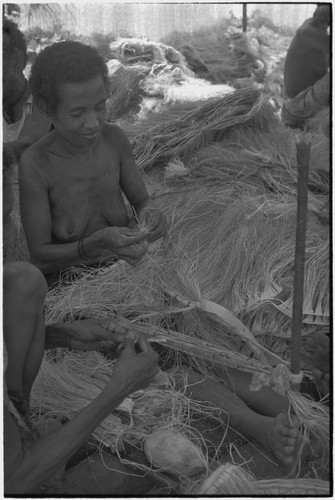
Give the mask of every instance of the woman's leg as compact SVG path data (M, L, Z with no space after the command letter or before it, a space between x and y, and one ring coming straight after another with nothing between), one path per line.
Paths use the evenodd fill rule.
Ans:
M3 272L3 329L8 358L8 364L6 372L6 382L8 391L15 391L19 396L23 396L27 407L29 407L30 392L34 381L40 367L44 351L45 341L45 329L43 313L43 308L47 287L46 282L42 274L36 267L26 262L12 262L4 265Z
M176 389L185 391L188 396L196 401L203 402L210 402L214 407L222 409L222 418L224 425L228 425L236 431L246 437L255 439L263 445L267 450L272 451L277 458L286 465L292 465L297 451L298 437L299 434L297 428L298 422L296 416L289 417L287 412L286 405L282 406L278 405L278 413L274 416L265 416L258 413L247 406L243 400L230 390L222 383L213 379L205 379L191 369L181 369L179 372L175 373Z

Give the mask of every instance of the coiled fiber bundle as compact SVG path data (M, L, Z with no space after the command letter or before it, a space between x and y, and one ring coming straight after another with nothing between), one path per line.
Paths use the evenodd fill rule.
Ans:
M302 496L306 497L313 496L327 496L330 492L330 485L328 481L307 478L285 479L257 480L248 472L241 467L233 464L227 463L217 468L203 483L193 494L211 496L235 495L258 496Z

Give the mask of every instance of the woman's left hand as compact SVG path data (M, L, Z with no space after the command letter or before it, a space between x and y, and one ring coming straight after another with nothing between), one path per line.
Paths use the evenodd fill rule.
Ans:
M158 208L149 205L141 210L139 214L139 220L140 224L147 228L148 233L147 240L150 244L151 243L163 237L167 234L169 226L166 217L162 211Z

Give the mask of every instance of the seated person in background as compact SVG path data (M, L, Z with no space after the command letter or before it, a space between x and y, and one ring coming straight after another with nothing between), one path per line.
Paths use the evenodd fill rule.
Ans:
M320 4L315 11L312 18L307 19L298 29L287 52L284 68L284 100L281 112L281 117L284 124L291 127L303 127L307 119L312 117L329 104L330 100L330 92L329 88L330 82L329 66L330 48L330 37L327 31L330 25L331 13L331 4Z
M124 133L118 126L105 122L108 78L108 69L103 59L94 48L77 42L69 41L54 44L41 51L32 67L30 82L34 99L43 115L52 120L54 130L25 151L20 160L19 186L22 221L32 262L46 275L83 262L89 264L106 263L118 257L132 264L138 263L145 253L150 243L164 236L167 230L166 218L150 199L141 175L135 163L130 143ZM140 224L146 224L146 228L142 227L130 228L122 192L137 212Z
M24 36L15 23L7 19L3 19L3 47L2 51L3 61L3 143L5 143L4 149L10 148L11 152L18 159L23 150L45 135L50 130L51 124L50 119L42 116L37 107L33 105L31 91L28 83L23 73L27 63L27 45Z
M51 126L51 120L42 116L37 107L33 105L31 91L23 72L27 62L27 45L24 37L17 25L8 19L3 19L3 46L2 50L3 60L3 233L4 241L3 250L4 260L10 260L14 258L13 253L19 233L19 226L13 216L18 204L18 177L17 164L20 154L29 146L48 133Z

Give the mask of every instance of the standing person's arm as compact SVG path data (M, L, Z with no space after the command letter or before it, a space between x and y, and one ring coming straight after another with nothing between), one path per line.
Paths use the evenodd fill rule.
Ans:
M158 369L158 357L144 338L139 337L137 346L141 352L136 352L133 339L129 337L125 339L125 345L110 380L99 396L91 403L78 413L78 415L50 434L36 439L30 447L26 449L22 447L17 426L7 410L5 412L4 428L5 490L6 495L36 493L36 489L71 458L73 454L85 442L96 427L131 393L144 388L151 382Z
M301 32L301 41L308 47L316 49L320 51L324 54L330 54L330 37L328 33L316 27L312 24L308 24Z

